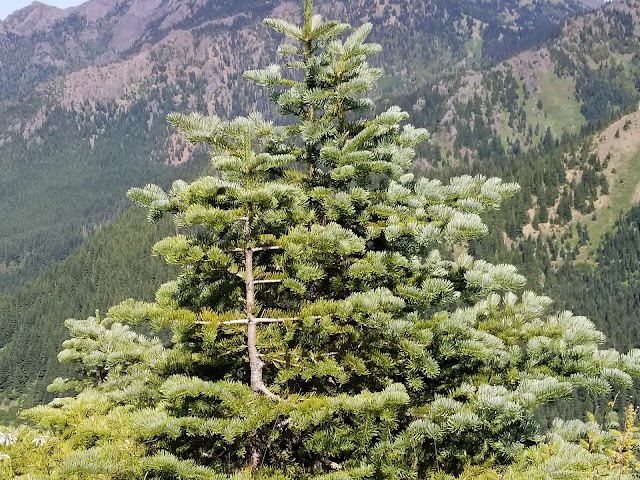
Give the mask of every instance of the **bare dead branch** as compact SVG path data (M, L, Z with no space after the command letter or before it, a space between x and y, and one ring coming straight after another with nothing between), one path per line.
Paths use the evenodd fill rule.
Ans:
M282 250L283 248L284 247L274 246L266 246L262 247L257 247L252 249L253 252L269 251L274 250Z
M288 321L298 321L302 319L299 317L289 317L285 318L254 318L253 322L257 324L268 323L284 323ZM245 318L246 319L238 319L221 322L220 325L245 325L249 323L249 320ZM214 322L202 321L198 321L194 323L197 325L208 325ZM323 318L319 316L314 316L312 317L308 317L306 318L317 319Z
M252 252L273 251L271 250L282 250L283 248L284 247L274 246L264 246L262 247L256 247L251 249ZM235 248L233 249L223 251L226 253L242 253L246 251L246 249L242 248Z

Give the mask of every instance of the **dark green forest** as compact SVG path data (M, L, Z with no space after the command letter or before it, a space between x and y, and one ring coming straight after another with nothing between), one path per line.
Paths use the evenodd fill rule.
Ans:
M3 422L15 420L16 409L51 400L45 388L58 376L72 373L58 362L57 354L67 334L60 319L91 315L131 296L133 291L141 299L152 300L158 286L169 278L171 270L161 260L150 257L150 247L160 238L172 231L168 224L151 225L146 222L145 217L139 210L127 209L119 218L92 235L90 239L68 258L48 268L34 280L21 287L9 289L0 297L2 331L0 358L0 377L6 401L2 413Z

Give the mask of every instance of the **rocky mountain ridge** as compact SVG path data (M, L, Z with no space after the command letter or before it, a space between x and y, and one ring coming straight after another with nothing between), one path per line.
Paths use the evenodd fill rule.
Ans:
M219 56L229 56L225 62L235 72L256 65L243 61L246 51L233 51L236 45L260 53L266 37L248 39L244 28L234 29L241 37L234 42L229 30L216 32L215 26L241 24L251 32L263 16L288 12L294 17L298 7L296 2L287 2L246 0L242 2L195 0L92 0L79 6L62 10L38 2L9 16L0 26L0 63L5 67L0 74L0 100L28 94L39 84L67 82L62 101L68 106L70 95L77 104L94 95L99 100L114 101L123 95L123 84L127 84L129 92L144 83L143 79L153 67L149 57L178 44L176 50L158 57L162 60L179 59L185 44L191 42L194 52L200 39L209 36L212 43L219 46ZM410 69L407 62L391 55L382 62L394 75L395 84L401 75L420 82L422 76L448 69L466 57L465 44L478 36L475 24L493 27L499 36L512 29L531 30L537 26L531 16L545 3L544 25L556 23L566 16L579 11L581 4L572 0L556 6L555 2L535 2L533 8L512 0L497 8L500 3L432 0L423 4L405 0L361 1L348 2L319 2L320 11L341 17L353 22L372 21L384 30L378 39L392 37L392 42L411 49L404 53L417 67L417 72ZM84 69L87 78L99 74L101 88L78 79ZM442 34L437 42L418 32L436 27L431 37ZM450 48L454 56L442 65L442 53ZM216 65L207 65L209 78L217 77ZM77 94L72 86L87 83L88 89L81 86ZM61 78L75 72L75 79ZM492 18L496 18L494 26L487 23ZM220 87L214 83L207 92ZM223 69L223 77L229 69ZM28 66L23 65L26 57Z

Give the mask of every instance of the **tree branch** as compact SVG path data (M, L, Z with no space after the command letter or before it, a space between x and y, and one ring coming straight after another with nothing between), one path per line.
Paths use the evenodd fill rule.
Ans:
M275 246L262 246L264 247L259 247L251 248L251 251L254 252L268 251L277 250L283 250L283 247ZM226 250L223 252L228 253L241 253L246 252L247 248L236 248L234 249Z
M298 321L302 319L299 317L273 318L260 318L258 317L253 319L253 323L259 324L266 323L284 323L288 321ZM249 319L238 319L227 321L221 322L220 325L245 325L249 323ZM208 325L214 322L203 321L199 321L194 323L197 325ZM308 317L306 318L317 319L323 318L319 316L314 316L312 317Z
M284 247L276 246L266 246L262 247L257 247L252 249L253 252L267 251L276 250L282 250L283 248Z

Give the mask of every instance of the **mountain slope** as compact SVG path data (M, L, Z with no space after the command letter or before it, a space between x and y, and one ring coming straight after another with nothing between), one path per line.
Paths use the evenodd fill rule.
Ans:
M473 158L484 158L497 152L494 146L499 143L508 151L516 151L539 143L549 127L556 138L565 132L575 134L588 124L595 125L608 123L635 106L640 98L638 76L640 72L640 40L638 26L640 22L640 2L633 0L618 0L585 14L568 19L554 37L538 48L525 51L491 68L481 71L470 71L465 75L445 80L438 85L437 92L445 104L442 115L435 120L438 140L450 158L462 159L467 153ZM431 91L424 96L434 96Z
M299 18L299 2L245 0L241 2L204 0L92 0L80 6L61 11L37 2L0 22L0 154L2 198L11 207L0 212L0 222L10 234L0 239L0 285L15 282L17 273L32 277L40 266L63 259L97 225L112 217L126 188L166 174L165 164L187 161L190 154L184 143L165 129L164 118L169 111L197 111L229 117L256 109L268 110L267 98L241 79L242 72L273 60L276 45L260 20L269 15ZM545 31L583 7L578 1L555 2L437 0L421 3L402 0L379 2L356 0L349 2L318 1L319 12L357 24L370 20L375 26L373 37L386 48L376 61L388 71L381 84L381 96L387 91L408 92L444 73L465 69L465 65L508 54L503 47L518 48L540 40ZM58 213L45 218L41 197L46 197L49 210ZM91 191L101 191L90 202L79 201ZM69 203L67 193L76 191L78 200Z

